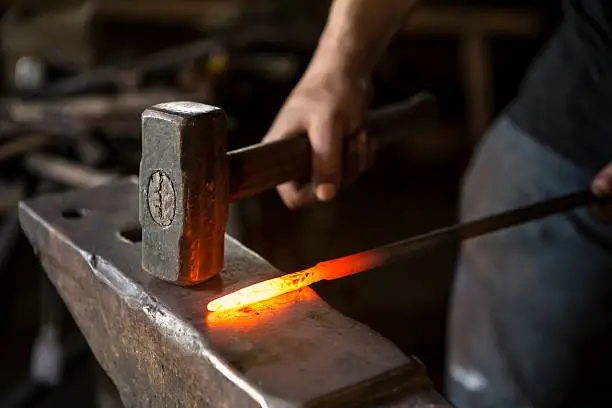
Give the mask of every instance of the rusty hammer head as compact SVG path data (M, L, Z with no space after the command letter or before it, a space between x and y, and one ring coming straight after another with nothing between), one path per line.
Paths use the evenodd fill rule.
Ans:
M144 111L142 118L142 155L139 178L140 202L140 221L142 228L142 266L147 272L160 279L180 285L192 285L210 279L223 268L225 230L228 214L228 170L226 150L226 116L221 109L204 104L187 102L170 102L156 105Z

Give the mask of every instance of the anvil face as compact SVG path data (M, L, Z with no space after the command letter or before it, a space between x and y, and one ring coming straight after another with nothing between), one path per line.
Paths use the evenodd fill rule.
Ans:
M450 407L432 388L423 367L417 360L405 355L391 343L367 327L336 312L308 288L244 309L224 314L206 312L206 304L212 299L247 285L280 275L269 263L231 238L226 236L224 269L218 277L198 286L185 288L157 280L141 270L141 246L139 236L137 179L127 179L89 190L82 190L41 197L20 204L20 220L46 271L68 307L98 360L114 382L126 406L329 407L381 406L390 407Z

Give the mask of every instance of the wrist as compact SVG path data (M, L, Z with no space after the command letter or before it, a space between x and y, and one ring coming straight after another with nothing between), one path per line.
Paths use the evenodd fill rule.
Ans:
M299 85L303 85L307 88L314 86L332 91L347 90L357 91L367 95L371 87L370 77L355 71L343 69L341 65L330 64L328 62L320 65L316 64L311 64L302 77Z

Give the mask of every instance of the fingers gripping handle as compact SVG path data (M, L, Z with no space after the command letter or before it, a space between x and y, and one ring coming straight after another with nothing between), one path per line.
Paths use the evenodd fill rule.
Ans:
M229 171L229 197L231 201L262 192L288 181L308 179L311 173L311 148L306 134L266 144L258 144L234 151L228 153ZM420 93L405 101L384 107L366 114L364 128L368 136L368 148L374 153L401 139L430 130L438 123L438 112L435 98L427 93ZM357 135L345 137L343 149L344 166L362 167L350 162L358 145Z

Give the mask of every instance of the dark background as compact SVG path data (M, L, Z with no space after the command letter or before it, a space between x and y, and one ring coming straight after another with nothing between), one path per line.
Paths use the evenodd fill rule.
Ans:
M138 112L114 115L98 124L78 112L59 117L52 107L70 106L75 97L106 99L156 90L168 95L195 92L200 100L224 108L232 120L230 147L235 148L258 142L307 63L326 17L328 1L117 1L93 2L74 1L1 1L2 100L0 122L0 407L117 406L107 381L40 267L15 218L16 201L43 192L75 187L74 182L36 168L29 159L40 152L110 174L136 174L139 157ZM429 23L438 21L435 12L442 10L457 17L447 29L416 28L398 33L373 75L376 90L373 107L407 98L424 89L437 96L443 116L440 130L407 142L403 148L385 153L374 169L334 201L292 213L283 207L273 190L233 205L230 232L285 272L297 270L313 263L389 242L455 222L460 178L472 151L487 124L515 96L523 74L559 18L559 1L431 1L421 1L433 13ZM425 362L438 389L442 390L446 308L457 248L425 254L406 265L314 285L319 295L344 313L367 324ZM63 353L65 368L58 384L52 386L34 381L29 372L36 340L46 327L56 327L61 333L55 344ZM136 62L154 52L201 38L219 39L219 50L196 60L153 70L134 69ZM33 120L16 119L12 109L17 101L30 109L44 102L47 109ZM3 156L17 140L43 134L46 143ZM480 64L464 52L467 38L477 38L485 51ZM76 88L55 86L72 77L91 74ZM116 67L112 80L95 83L103 74L98 67ZM508 29L500 35L495 29L495 19L505 15ZM485 115L473 113L484 94ZM476 14L479 24L460 24L468 16ZM530 23L514 17L519 10ZM470 74L483 80L467 80Z

